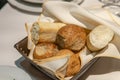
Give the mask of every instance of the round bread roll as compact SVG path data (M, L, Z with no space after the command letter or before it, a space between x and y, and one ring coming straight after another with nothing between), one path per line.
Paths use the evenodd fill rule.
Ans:
M87 41L87 45L89 49L89 50L93 51L97 51L105 47L112 39L114 35L114 32L109 28L103 25L100 25L98 26L92 30L88 36Z
M41 43L37 44L34 50L33 57L35 59L44 59L50 57L55 56L59 50L58 49L56 45L52 43Z
M86 37L86 33L84 29L76 25L72 24L69 24L59 29L57 33L56 42L61 48L69 49L74 51L78 51L85 46Z

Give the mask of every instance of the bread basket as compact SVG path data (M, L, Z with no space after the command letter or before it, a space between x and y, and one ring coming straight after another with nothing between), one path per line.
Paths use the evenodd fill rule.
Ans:
M58 80L58 78L53 75L52 75L44 70L44 69L36 64L26 56L29 54L29 50L27 48L27 37L25 37L25 38L21 40L13 46L17 49L17 50L28 62L29 63L36 67L39 71L43 72L46 76L47 77L48 76L55 80ZM95 62L98 62L96 61L100 58L96 58L94 59L88 63L82 68L80 72L75 75L75 76L70 79L72 80L76 80L80 78ZM42 78L41 77L41 79L42 79Z
M57 13L53 15L57 15L54 17L60 18L62 22L68 23L76 23L78 25L82 25L78 23L78 21L77 22L78 18L80 19L79 22L80 21L84 23L86 26L87 24L87 28L92 29L98 25L103 25L107 26L113 30L115 34L114 38L111 42L113 46L111 47L115 46L115 50L116 48L118 53L116 55L112 54L108 55L110 54L104 55L105 54L101 55L100 55L96 57L91 60L86 64L82 67L80 71L69 80L75 80L80 79L81 76L101 57L112 57L120 59L120 54L119 56L120 48L120 44L119 46L120 38L120 33L119 33L120 31L118 27L118 25L110 23L110 22L98 17L93 14L92 14L88 11L80 7L72 5L72 4L65 3L65 4L70 5L75 7L71 7L73 8L67 11L72 11L67 13L69 14L65 14L65 15L66 16L62 16L62 19L61 16L62 15ZM37 69L45 74L55 80L58 80L58 78L54 75L51 74L41 67L39 66L26 56L30 55L29 54L29 50L27 48L27 43L28 39L27 37L25 38L17 43L16 43L14 47L18 50L23 57L25 57L26 60L37 68ZM49 6L49 4L48 4L47 8L50 9L54 9L50 11L53 11L53 13L55 9L54 8L57 8L55 7L56 5L53 6L53 7L50 7L50 6L52 3L51 1ZM71 16L72 17L70 18L69 16L70 19L64 18L64 17L68 17L66 15L69 15ZM61 5L64 4L64 3L61 2ZM76 18L73 19L73 15ZM70 20L71 19L71 21L72 22L69 22ZM113 51L111 53L115 51L113 49ZM73 14L72 16L71 15L71 14ZM90 26L92 25L93 27ZM76 19L75 21L74 19ZM109 50L108 52L110 52ZM60 8L60 5L59 6Z

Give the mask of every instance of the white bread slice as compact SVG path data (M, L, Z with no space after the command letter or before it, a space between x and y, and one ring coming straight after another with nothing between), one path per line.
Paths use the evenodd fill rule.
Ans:
M114 33L111 29L106 26L102 25L100 25L98 26L92 30L88 36L87 41L87 45L89 49L89 50L93 51L97 51L105 47L112 39L114 35Z
M32 41L36 44L39 42L54 42L56 38L56 34L58 30L62 27L66 25L67 24L62 23L58 23L44 22L37 22L35 23L34 23L31 29L31 33Z

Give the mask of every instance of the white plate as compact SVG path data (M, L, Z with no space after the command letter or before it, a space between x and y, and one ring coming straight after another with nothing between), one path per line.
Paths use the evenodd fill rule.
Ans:
M24 1L32 3L43 3L45 1L43 0L22 0Z
M0 66L0 80L32 80L30 76L25 72L21 69L16 67L8 66Z
M27 3L21 0L8 0L9 3L13 6L22 10L25 10L26 11L40 13L42 11L41 4L33 4Z
M30 3L43 3L45 0L23 0L23 1L30 2ZM57 0L57 1L61 1L61 0ZM54 1L52 0L52 1ZM54 0L55 1L55 0Z

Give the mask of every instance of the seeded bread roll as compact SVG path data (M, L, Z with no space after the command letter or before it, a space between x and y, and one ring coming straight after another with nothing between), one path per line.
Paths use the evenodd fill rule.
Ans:
M56 38L56 34L58 30L62 27L66 25L67 24L61 23L57 23L43 22L37 22L35 23L34 23L31 29L31 38L34 44L37 44L39 42L55 42Z
M37 44L34 50L33 57L35 59L43 59L51 57L56 55L59 50L58 49L56 45L52 43L41 43Z
M103 25L100 25L98 26L92 30L88 36L87 41L87 45L89 49L89 50L93 51L97 51L103 48L113 39L114 33L111 29Z
M72 24L69 24L59 29L59 31L57 33L56 43L62 48L71 49L69 50L77 51L81 50L81 47L82 49L85 45L86 37L86 33L84 29L76 25Z

